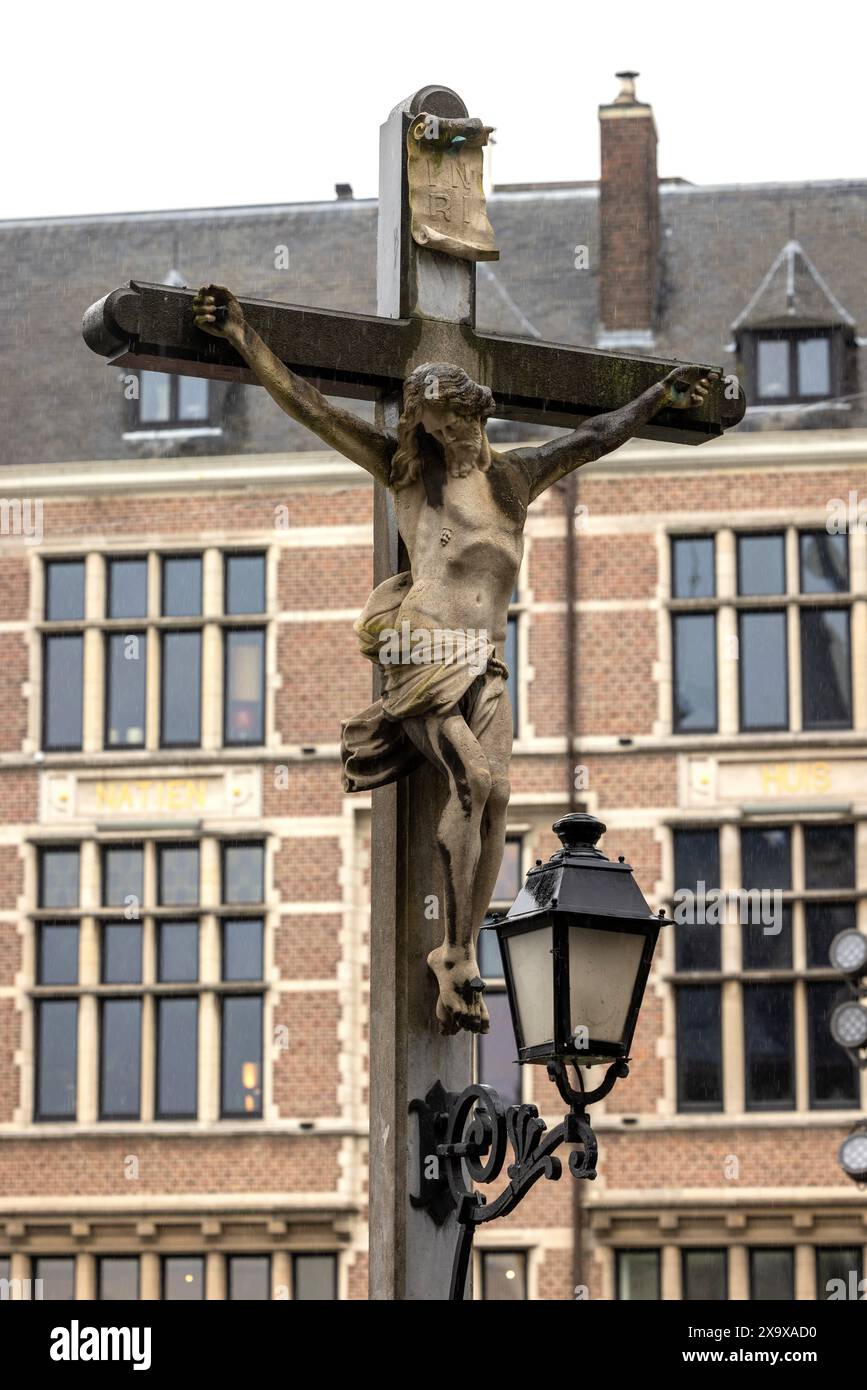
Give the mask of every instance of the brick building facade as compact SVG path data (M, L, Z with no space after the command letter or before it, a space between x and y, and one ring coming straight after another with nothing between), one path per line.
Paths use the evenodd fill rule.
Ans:
M334 204L12 223L0 228L0 253L23 272L0 345L5 430L0 623L0 1277L41 1278L47 1297L366 1297L366 1077L370 798L341 792L338 721L369 703L369 676L350 626L372 586L372 485L365 474L321 447L254 389L123 376L92 358L76 336L81 310L122 279L216 278L241 292L364 311L373 308L376 204L340 198ZM862 1080L826 1033L837 985L826 961L832 932L867 920L867 534L856 507L867 492L867 423L859 381L867 300L858 251L867 216L867 184L703 188L656 177L654 120L627 78L619 100L602 109L602 186L500 189L489 201L503 260L479 271L479 326L717 362L740 376L752 406L740 430L698 450L638 441L580 472L574 519L554 489L533 506L509 630L516 734L507 854L496 899L510 901L522 870L556 847L551 828L576 784L581 804L606 822L605 852L626 854L651 905L671 905L677 889L781 891L782 930L680 926L664 932L637 1032L632 1073L597 1110L601 1175L595 1184L540 1184L512 1217L478 1236L477 1297L818 1297L840 1271L863 1272L864 1194L839 1171L836 1149L866 1106ZM481 1046L480 1076L558 1117L546 1077L512 1067L504 997L487 961L494 1029ZM566 525L576 529L576 706L567 708L564 578ZM529 436L517 426L493 423L499 442ZM849 518L828 530L836 498Z

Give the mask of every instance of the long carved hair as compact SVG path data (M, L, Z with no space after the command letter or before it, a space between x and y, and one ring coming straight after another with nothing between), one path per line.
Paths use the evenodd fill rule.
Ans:
M484 472L491 466L490 448L483 423L494 412L495 402L490 388L476 384L459 366L443 363L425 363L416 368L405 381L403 391L404 408L397 425L397 446L392 460L391 487L398 489L414 482L419 475L422 461L419 434L423 429L421 422L422 411L431 401L449 404L456 414L479 421L481 437L478 467Z

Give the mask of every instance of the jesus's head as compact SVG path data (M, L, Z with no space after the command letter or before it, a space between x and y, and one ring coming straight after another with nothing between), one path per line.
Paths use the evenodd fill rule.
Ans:
M442 447L447 467L452 476L466 476L475 466L484 471L490 467L490 451L484 427L485 420L493 413L494 401L489 388L478 385L459 367L442 363L426 363L415 369L404 384L404 409L398 424L398 445L392 464L392 486L402 487L416 479L421 465L418 431L423 430Z

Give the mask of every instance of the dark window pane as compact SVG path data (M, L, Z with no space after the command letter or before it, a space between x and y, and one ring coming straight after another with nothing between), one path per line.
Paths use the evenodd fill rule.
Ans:
M49 621L62 621L83 620L85 615L85 566L83 560L67 561L49 561L45 568L45 618Z
M713 900L706 902L707 895L720 887L719 831L691 829L674 831L675 879L675 933L676 969L680 971L699 970L718 970L720 966L720 925L713 920L717 915Z
M863 1292L858 1288L863 1275L862 1249L858 1246L851 1247L830 1247L818 1248L816 1252L817 1284L817 1301L825 1301L834 1298L839 1301L842 1296L847 1299L863 1299Z
M521 1099L521 1067L516 1063L517 1051L511 1015L506 994L502 992L488 993L485 1001L490 1015L490 1031L477 1039L477 1077L480 1082L493 1087L500 1095L505 1105L519 1103Z
M784 537L780 534L768 535L742 535L737 538L737 558L738 594L746 596L782 594L786 591Z
M237 614L260 613L265 611L265 556L260 554L254 555L227 555L225 563L225 613L232 615Z
M624 1301L655 1301L660 1299L660 1266L659 1251L643 1250L636 1251L620 1250L616 1252L617 1270L617 1299Z
M750 1251L750 1297L752 1301L793 1301L795 1296L794 1281L794 1250L785 1249L755 1249Z
M713 731L716 727L716 620L713 614L682 614L673 615L674 673L674 727L676 732Z
M198 1000L194 999L163 998L158 1001L157 1088L157 1115L161 1118L194 1118L197 1111Z
M482 1256L482 1296L485 1301L522 1301L527 1299L527 1261L525 1252L503 1252L483 1251Z
M758 397L762 399L784 399L792 394L790 384L790 366L789 343L786 339L780 340L760 338L757 344L757 353Z
M270 1257L266 1256L230 1256L228 1260L228 1298L233 1301L267 1301L271 1298L270 1277Z
M77 925L43 923L39 929L39 951L38 982L42 985L65 985L76 984L78 980L78 955L79 929Z
M672 539L672 593L674 598L689 598L712 597L715 593L715 543L713 537L687 537Z
M176 379L177 383L178 417L179 421L188 423L207 422L209 415L209 390L210 384L207 378L198 378L181 376Z
M258 903L264 900L264 847L259 843L223 846L223 895L225 903Z
M293 1301L331 1301L337 1299L337 1264L335 1255L325 1254L306 1254L293 1256Z
M257 996L236 996L223 999L222 1074L222 1116L259 1117L262 1111L262 998Z
M518 615L510 615L507 620L506 640L504 644L503 659L508 671L507 689L512 712L512 720L513 734L517 736L518 730L519 701L518 694Z
M107 640L106 707L106 746L142 747L145 741L147 645L146 633L113 634Z
M36 1113L40 1119L74 1119L76 1107L77 1000L42 1000L37 1006L37 1082Z
M169 1256L163 1259L163 1299L167 1301L192 1301L204 1299L204 1261L203 1257Z
M103 1000L102 1013L100 1072L100 1113L103 1118L138 1118L140 1099L141 1047L141 1001L137 999Z
M833 728L848 728L852 725L850 627L848 610L805 609L800 613L803 723L804 729Z
M759 890L752 890L750 903L742 897L742 956L744 969L766 970L791 968L793 963L792 944L792 910L790 904L780 907L779 920L773 920L774 911L771 905L758 899ZM743 921L744 916L748 917L749 921Z
M146 558L116 559L108 561L108 581L107 614L108 618L139 618L147 616L147 578L148 564Z
M106 846L103 851L103 905L108 906L128 906L133 909L140 907L143 897L143 851L141 847L118 846Z
M521 860L522 842L521 838L511 837L506 839L503 856L491 900L493 904L502 903L511 906L518 894L522 885Z
M200 556L194 557L163 557L163 577L162 608L163 616L171 617L200 615L202 608L202 562Z
M167 423L171 417L171 376L166 373L141 371L139 375L139 421L143 424Z
M727 1258L725 1250L705 1250L685 1249L683 1253L683 1301L725 1301L727 1297Z
M200 742L201 633L193 632L164 632L162 646L162 745L167 746L195 746Z
M11 1258L4 1256L0 1256L0 1281L6 1281L8 1282L11 1277Z
M834 1041L830 1031L830 1019L835 1005L851 998L850 992L836 981L807 983L810 1079L810 1102L813 1107L848 1108L858 1105L860 1093L860 1078L847 1053Z
M139 1297L139 1261L137 1257L104 1257L99 1259L99 1288L98 1297L100 1301L136 1301Z
M478 944L478 962L482 976L486 981L503 978L503 964L499 944L495 930L484 929L479 933ZM485 924L491 921L491 917L486 917Z
M855 886L854 826L849 825L814 825L804 827L806 866L805 884L808 889L841 889Z
M677 987L676 996L678 1080L678 1105L681 1110L697 1109L718 1110L722 1108L722 1061L720 987L715 985L690 985Z
M199 972L198 923L185 921L179 922L163 921L159 927L159 956L158 979L163 983L191 982L197 980Z
M797 343L798 375L798 396L803 397L828 397L831 391L830 356L830 340L826 337L800 339Z
M264 741L264 671L265 635L262 630L236 630L225 632L225 686L224 739L227 744L258 744Z
M805 593L826 593L847 592L849 587L848 560L848 537L844 534L832 534L822 532L803 532L800 536L800 579L801 591Z
M794 1103L794 1084L793 991L790 985L749 984L743 987L746 1072L746 1104L751 1109L791 1108Z
M791 842L789 829L782 827L741 829L741 881L744 889L776 889L787 890L791 888Z
M786 728L788 724L788 688L786 615L782 612L741 612L739 618L740 726L742 730Z
M142 978L142 927L134 923L105 923L102 930L102 983L109 984L140 983Z
M175 905L196 904L199 900L199 851L197 845L173 845L159 847L159 902L163 905Z
M223 979L227 981L257 980L263 977L263 923L261 919L226 919L223 924Z
M807 965L812 968L828 968L830 947L836 936L842 931L856 929L856 916L854 903L808 903L806 907Z
M83 638L77 635L48 635L44 640L43 706L44 746L46 750L76 750L81 748L82 734L83 686Z
M48 1301L75 1301L75 1259L71 1257L62 1258L40 1257L33 1261L33 1278L42 1282L42 1299Z
M44 908L51 907L73 907L79 904L79 852L77 848L63 848L43 848L40 855L40 881L39 906Z

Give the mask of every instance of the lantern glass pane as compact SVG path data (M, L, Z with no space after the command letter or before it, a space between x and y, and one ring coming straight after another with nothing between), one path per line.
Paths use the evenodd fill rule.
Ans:
M569 932L570 1018L572 1033L589 1041L619 1044L623 1042L636 979L639 972L645 944L645 934L618 930L602 930L573 926Z
M534 1047L554 1041L552 926L548 925L507 937L505 943L508 953L523 1048Z

